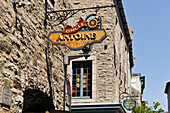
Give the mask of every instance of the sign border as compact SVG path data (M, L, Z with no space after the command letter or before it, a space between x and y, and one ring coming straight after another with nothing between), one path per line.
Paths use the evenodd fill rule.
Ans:
M135 100L125 99L127 100L123 100L123 106L129 111L133 110L136 106L136 104L137 103L136 100ZM133 101L135 104L135 106L132 108L128 109L125 105L125 101Z

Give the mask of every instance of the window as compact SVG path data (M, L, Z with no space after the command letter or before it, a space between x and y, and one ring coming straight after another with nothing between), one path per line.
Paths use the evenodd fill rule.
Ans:
M116 22L115 22L117 26L118 21L116 17Z
M114 45L114 64L116 70L116 49ZM117 75L117 74L116 73L116 75Z
M120 40L122 40L122 36L123 38L121 31L120 33Z
M126 72L124 75L124 86L126 90Z
M104 45L104 50L107 50L107 45Z
M91 98L92 96L92 61L85 61L79 62L81 61L75 61L74 63L73 61L72 68L73 72L72 77L72 97L74 98L78 97L79 98Z

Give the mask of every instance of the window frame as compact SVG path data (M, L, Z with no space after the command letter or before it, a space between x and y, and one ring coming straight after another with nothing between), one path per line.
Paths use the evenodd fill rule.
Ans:
M70 90L72 91L72 62L77 61L83 61L92 60L92 98L72 98L72 103L76 103L89 102L96 102L97 95L97 91L96 87L98 86L96 86L97 82L96 84L97 75L97 71L96 67L97 69L97 63L96 65L97 60L96 56L90 55L87 60L85 57L82 57L75 59L70 60L70 66L69 64L67 69L70 76L69 80L70 80L71 85L71 89ZM72 94L72 92L70 93Z
M75 63L80 64L80 96L74 97L72 95L72 98L84 98L88 99L92 98L92 61L90 60L86 60L88 61L73 61L72 64L73 66L74 64ZM86 63L90 63L91 67L90 65L91 71L90 77L91 76L89 79L91 79L90 82L90 88L91 86L90 91L90 95L88 96L83 96L84 89L83 88L83 82L84 78L83 77L84 73L84 69L86 69L82 66ZM74 68L72 65L72 71ZM73 71L72 72L72 76L73 76ZM72 77L72 82L73 82L73 78ZM87 83L88 85L88 80ZM77 78L76 79L77 81Z

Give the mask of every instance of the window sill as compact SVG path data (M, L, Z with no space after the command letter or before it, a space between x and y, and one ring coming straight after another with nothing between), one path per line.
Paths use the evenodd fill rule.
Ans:
M87 98L72 98L72 103L75 104L73 103L78 103L91 102L95 102L96 100L97 99Z
M72 97L72 99L91 99L93 98L87 97Z

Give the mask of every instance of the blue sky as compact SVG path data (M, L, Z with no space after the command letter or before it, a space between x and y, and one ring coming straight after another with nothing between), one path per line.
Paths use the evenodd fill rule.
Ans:
M140 73L146 77L146 86L144 92L144 100L148 101L150 106L154 101L157 102L157 101L161 103L160 107L167 111L168 109L167 95L164 92L166 83L170 81L170 0L123 0L123 3L126 16L128 24L132 29L134 31L133 40L133 50L135 58L135 65L133 69L132 70L133 73Z

